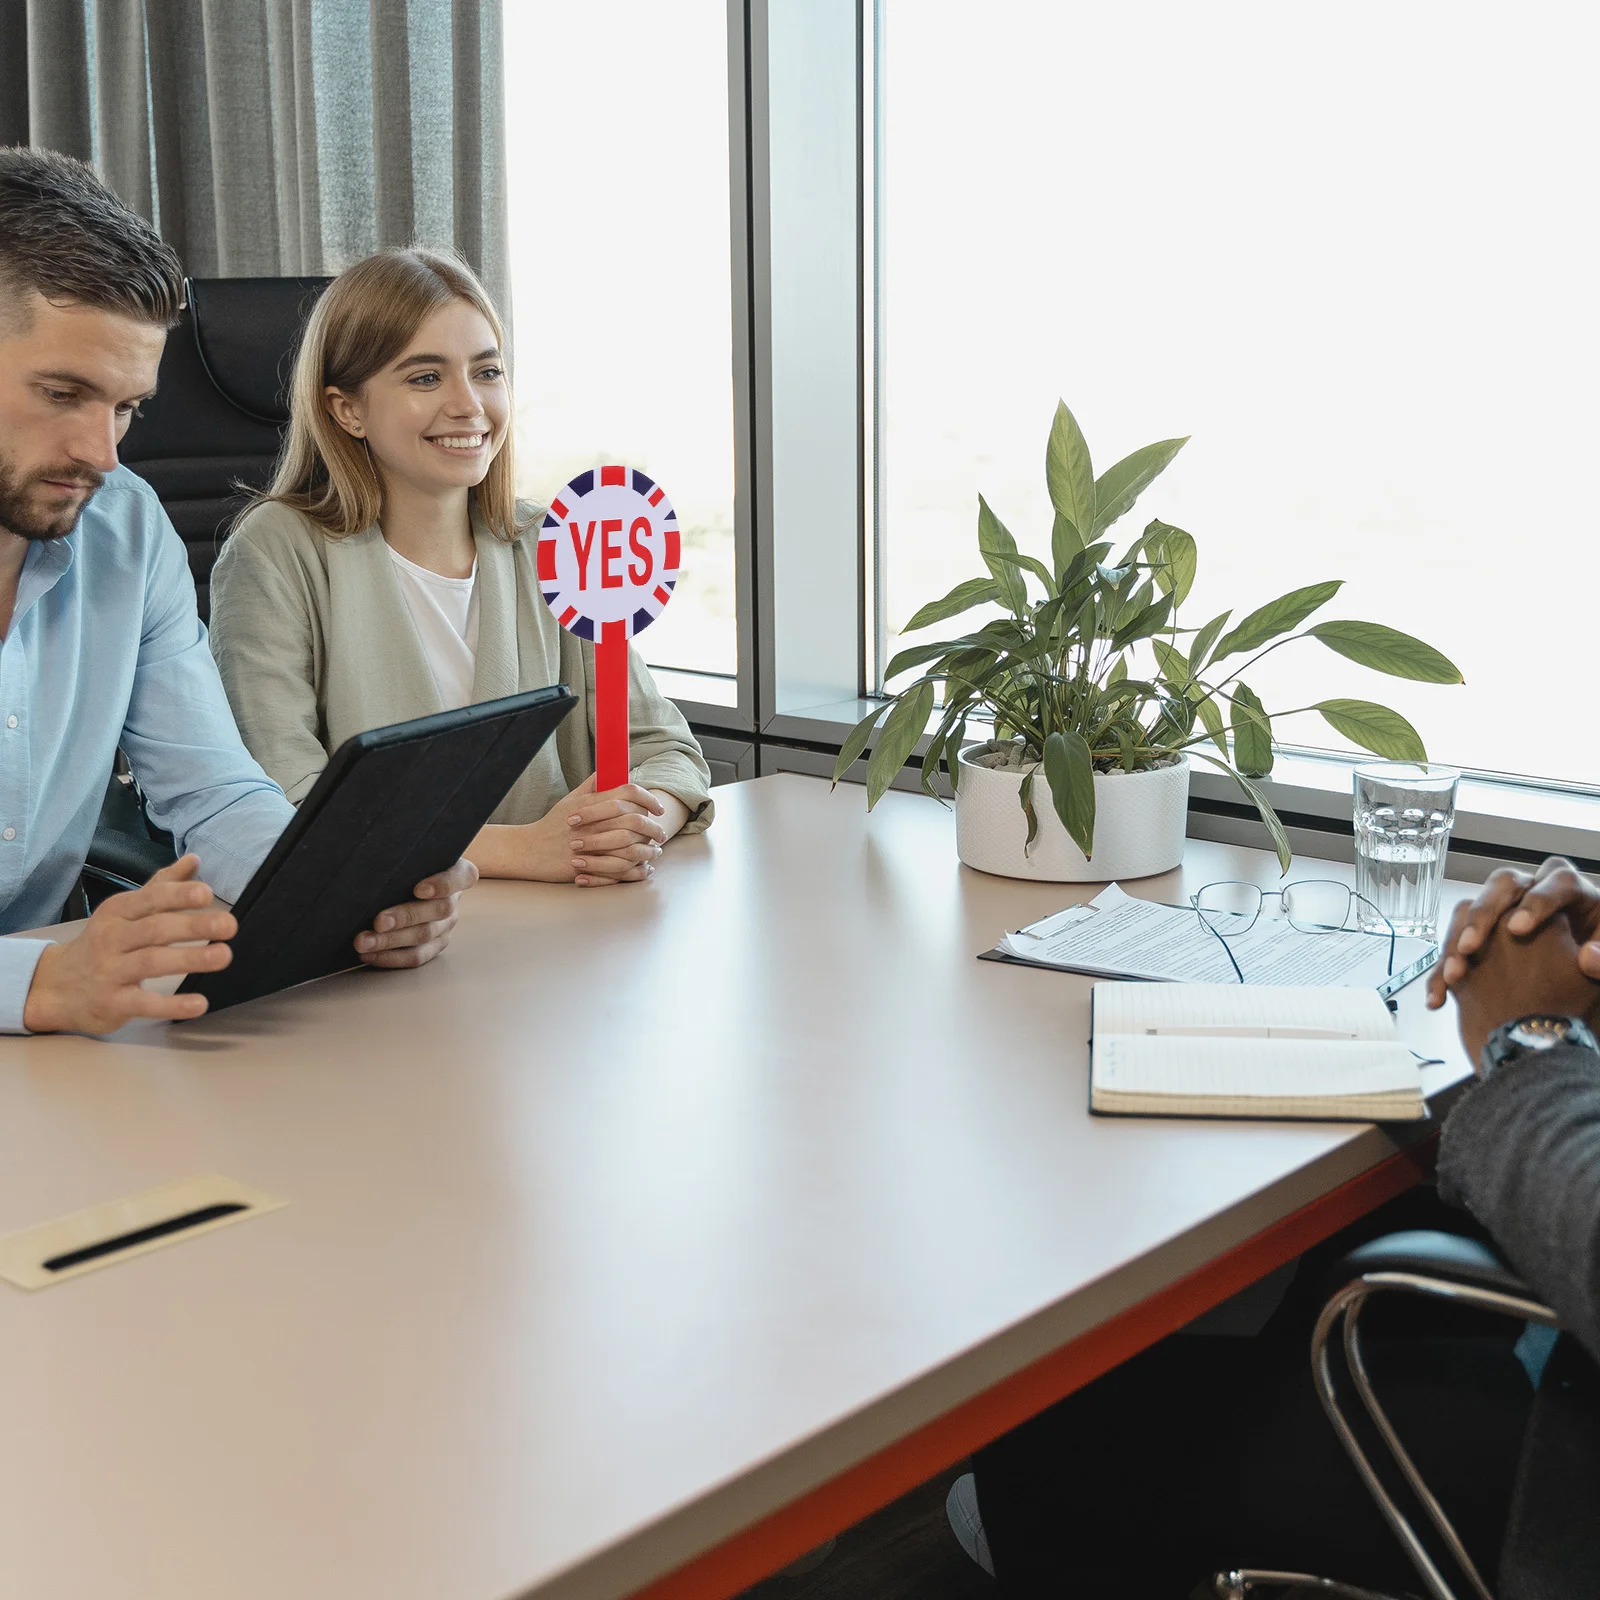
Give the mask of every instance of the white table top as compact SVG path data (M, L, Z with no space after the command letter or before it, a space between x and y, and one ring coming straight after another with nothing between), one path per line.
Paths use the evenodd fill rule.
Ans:
M652 884L612 891L489 883L472 892L451 951L424 972L349 974L185 1026L133 1025L108 1043L68 1038L0 1039L0 1233L199 1172L216 1171L289 1201L283 1209L29 1295L0 1283L0 1589L35 1600L323 1600L487 1600L625 1595L1383 1159L1396 1145L1374 1127L1100 1120L1086 1115L1087 980L974 960L1000 933L1096 891L991 878L957 866L951 814L923 798L891 792L868 819L861 790L787 775L722 789L712 831L671 845ZM1270 856L1191 841L1185 882L1278 876ZM1434 1086L1465 1072L1446 1018L1425 1013L1416 984L1401 999L1406 1038L1450 1056ZM1176 873L1129 887L1167 901L1183 893Z

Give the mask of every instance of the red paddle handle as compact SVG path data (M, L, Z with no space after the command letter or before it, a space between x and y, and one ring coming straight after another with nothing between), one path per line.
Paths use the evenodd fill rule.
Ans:
M625 785L629 780L628 644L623 622L602 624L602 636L595 649L597 791L603 792Z

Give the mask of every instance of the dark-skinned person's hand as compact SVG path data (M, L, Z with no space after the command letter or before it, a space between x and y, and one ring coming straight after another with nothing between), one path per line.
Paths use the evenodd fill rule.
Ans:
M1427 987L1427 1005L1434 1010L1443 1005L1446 997L1465 977L1502 919L1512 935L1530 935L1553 918L1562 916L1579 948L1579 967L1588 977L1600 980L1600 888L1563 857L1549 857L1533 872L1505 868L1492 873L1475 899L1457 907Z
M1501 1025L1532 1014L1580 1017L1593 1023L1600 1006L1600 986L1579 968L1580 945L1566 919L1555 915L1529 934L1514 934L1507 919L1496 924L1463 978L1452 987L1459 1009L1460 1038L1474 1064L1478 1064L1488 1035Z
M416 900L387 909L376 916L373 928L357 936L354 947L363 962L372 967L415 967L429 962L444 950L458 919L460 895L478 882L478 870L470 860L460 859L449 869L425 879L415 887Z

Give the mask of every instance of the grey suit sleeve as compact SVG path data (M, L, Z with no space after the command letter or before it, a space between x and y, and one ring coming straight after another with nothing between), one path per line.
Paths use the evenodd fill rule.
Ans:
M1574 1047L1561 1047L1509 1063L1466 1093L1447 1118L1441 1139L1438 1168L1441 1193L1447 1200L1466 1207L1486 1226L1513 1265L1598 1361L1600 1357L1600 1055Z

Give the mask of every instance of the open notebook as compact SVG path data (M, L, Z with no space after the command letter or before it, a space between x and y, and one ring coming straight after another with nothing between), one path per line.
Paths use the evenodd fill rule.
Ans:
M1398 1040L1394 1022L1382 998L1373 989L1101 982L1093 985L1090 1102L1092 1112L1116 1115L1376 1121L1419 1120L1428 1117L1419 1059Z

